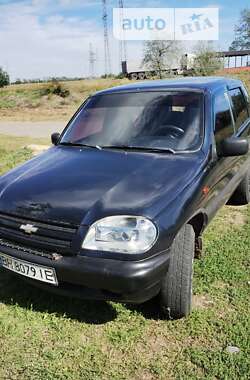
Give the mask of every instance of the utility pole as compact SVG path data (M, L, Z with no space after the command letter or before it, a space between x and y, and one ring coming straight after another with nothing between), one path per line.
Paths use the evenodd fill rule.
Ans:
M119 42L119 68L125 62L127 61L127 46L125 36L125 32L122 28L123 31L122 38ZM119 0L120 16L120 26L122 27L123 21L124 15L124 2L123 0Z
M94 54L92 43L90 43L89 46L89 74L90 78L93 78L95 75L95 63L97 59L96 56L95 52Z
M103 18L104 36L104 47L105 65L105 75L107 75L111 73L111 63L109 46L109 42L108 23L107 5L107 1L106 0L102 0L103 6L103 13L102 20Z

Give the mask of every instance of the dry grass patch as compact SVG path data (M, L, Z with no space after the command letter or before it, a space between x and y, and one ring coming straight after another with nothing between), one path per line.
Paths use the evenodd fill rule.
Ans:
M193 303L192 305L194 309L201 309L210 308L214 306L214 301L210 299L211 298L207 295L194 295L193 298Z
M69 90L70 95L65 98L51 94L45 96L44 91L52 83L23 84L17 85L13 85L0 89L0 113L2 121L67 121L73 114L84 100L90 95L100 90L125 84L132 83L127 79L98 79L90 80L86 79L77 81L60 82L65 89ZM250 91L250 79L249 72L229 73L222 71L217 74L241 79Z
M45 91L52 83L23 84L17 85L13 85L0 89L0 109L1 121L51 121L49 120L65 121L69 119L88 96L100 90L128 83L127 79L118 80L114 79L97 79L95 80L85 80L60 82L65 89L69 90L70 95L64 98L63 97L51 94L46 94Z
M48 145L31 144L24 147L26 148L30 150L31 150L31 151L34 156L42 153L49 149L51 147Z

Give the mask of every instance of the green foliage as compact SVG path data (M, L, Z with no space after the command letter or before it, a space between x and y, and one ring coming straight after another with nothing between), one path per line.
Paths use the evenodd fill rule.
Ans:
M179 47L176 41L168 41L154 40L152 41L146 41L144 47L144 57L142 63L145 66L150 70L156 73L159 78L163 78L165 70L171 69L171 64L176 57L178 53Z
M126 78L126 75L121 72L115 76L115 79L122 79Z
M0 175L8 170L12 169L13 168L20 163L29 159L32 155L30 150L26 148L18 148L14 150L10 150L0 143Z
M12 83L14 84L18 84L16 85L22 84L22 80L19 78L15 80L16 81Z
M202 43L198 43L194 49L194 54L195 52L196 57L194 61L194 67L193 74L196 76L207 76L215 74L218 70L222 68L222 63L212 46L209 44Z
M47 95L56 95L61 97L64 98L68 97L70 95L70 91L61 83L54 79L48 85L48 86L43 88L40 92L42 96Z
M0 88L6 86L10 84L10 79L8 73L5 71L0 67Z
M32 157L32 153L30 149L25 146L32 143L36 143L40 145L48 145L49 141L46 139L40 139L34 140L30 138L19 137L15 137L0 135L0 175L9 170L10 170L19 164L31 158ZM0 282L1 284L1 279Z
M235 39L232 43L230 47L230 50L246 50L250 49L250 9L246 9L242 10L240 19L239 24L235 26Z
M115 79L116 78L114 74L110 73L111 74L105 74L101 76L101 79Z

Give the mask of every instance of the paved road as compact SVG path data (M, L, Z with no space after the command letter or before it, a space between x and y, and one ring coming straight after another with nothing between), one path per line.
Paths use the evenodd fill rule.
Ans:
M56 122L50 121L52 122L0 122L0 134L3 134L15 136L27 136L37 138L49 138L52 132L61 132L67 123L61 122Z

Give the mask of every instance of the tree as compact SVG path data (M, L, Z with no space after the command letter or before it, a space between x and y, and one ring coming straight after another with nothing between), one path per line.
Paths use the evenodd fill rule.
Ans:
M10 79L8 73L5 71L0 67L0 88L6 86L10 84Z
M179 50L179 46L175 41L171 41L154 40L150 41L146 41L144 47L144 57L142 63L142 65L146 66L149 70L151 70L155 72L159 78L162 78L164 71L170 69L173 62L177 57Z
M14 84L18 84L16 85L21 84L22 84L22 80L19 78L17 78L14 83Z
M250 49L250 9L245 9L243 10L242 10L240 19L239 23L240 24L235 26L235 39L232 43L229 49L232 50L246 50Z
M195 58L194 63L194 71L195 75L198 75L205 76L214 74L217 70L222 69L223 66L221 61L216 52L211 44L212 43L208 43L198 42L194 49Z

